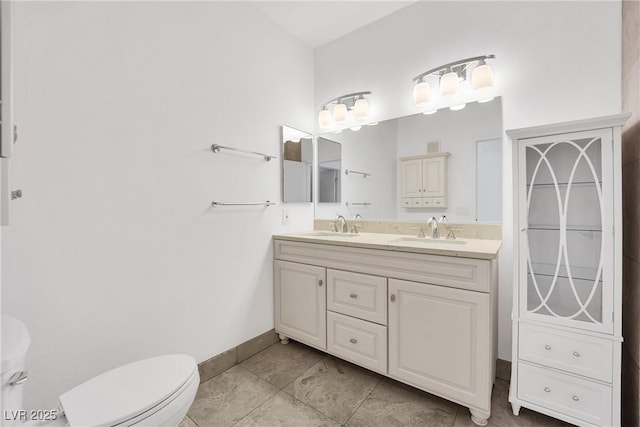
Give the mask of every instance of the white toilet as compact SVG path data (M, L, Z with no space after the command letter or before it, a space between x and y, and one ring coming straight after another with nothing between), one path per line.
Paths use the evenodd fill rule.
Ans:
M29 333L23 323L11 316L2 316L2 414L1 425L38 425L79 427L96 426L148 426L152 427L176 426L182 421L193 401L199 384L199 375L196 362L191 356L178 354L155 357L128 364L99 375L73 388L60 396L57 419L39 422L33 421L24 424L24 415L31 415L22 411L22 384L26 379L25 356L30 343Z

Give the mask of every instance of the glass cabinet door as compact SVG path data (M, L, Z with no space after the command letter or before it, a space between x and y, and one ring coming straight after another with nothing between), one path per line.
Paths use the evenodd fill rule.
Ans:
M593 131L518 140L519 172L519 231L520 311L521 317L603 332L612 332L613 265L613 227L612 134L610 129Z

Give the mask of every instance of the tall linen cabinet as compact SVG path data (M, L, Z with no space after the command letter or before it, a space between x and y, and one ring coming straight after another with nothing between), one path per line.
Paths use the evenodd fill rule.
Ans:
M507 135L513 140L514 230L516 252L514 274L512 377L509 398L515 415L524 407L582 426L620 426L620 384L622 331L621 314L622 235L621 198L621 126L629 116L625 114L508 131Z

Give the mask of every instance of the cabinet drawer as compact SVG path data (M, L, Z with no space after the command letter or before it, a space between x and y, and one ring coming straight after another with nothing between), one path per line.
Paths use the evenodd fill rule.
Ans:
M337 270L327 270L327 309L333 311L385 325L387 324L387 278Z
M328 343L327 350L331 353L364 367L382 373L387 373L387 328L380 325L328 311L327 315Z
M519 358L528 361L586 376L592 378L608 382L612 381L613 342L609 340L562 330L523 323L519 324Z
M442 208L446 207L446 198L444 197L436 197L432 198L432 205L433 207Z
M609 386L523 363L518 363L518 377L517 392L518 398L577 418L596 425L611 425L612 388Z
M411 198L402 198L401 201L401 206L404 208L409 208L413 207L413 199Z
M422 207L424 206L422 198L413 198L413 207Z
M433 199L431 198L422 198L422 206L425 207L432 207L433 205Z

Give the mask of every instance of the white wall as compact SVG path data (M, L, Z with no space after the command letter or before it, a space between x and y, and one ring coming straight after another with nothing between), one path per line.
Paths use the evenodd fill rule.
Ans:
M497 90L503 97L503 124L506 129L612 114L620 112L621 12L619 2L419 2L315 50L315 99L327 99L358 90L371 90L372 119L378 121L416 113L412 98L413 76L444 63L483 54L496 54L496 60L492 62L498 84ZM500 258L500 295L499 356L504 359L511 359L511 340L510 331L513 237L511 169L511 146L505 138L503 154L504 198L503 245Z
M273 327L271 234L312 228L312 204L288 205L291 227L281 227L281 206L266 208L210 208L211 200L233 201L280 200L280 163L224 152L213 154L208 147L215 143L280 154L280 124L311 131L313 124L313 52L247 3L192 2L49 2L14 4L15 52L15 116L22 133L13 157L13 183L24 191L24 198L14 205L12 225L3 230L2 311L24 320L33 337L28 359L30 378L26 391L26 407L41 409L57 405L57 395L100 372L137 359L172 352L192 354L199 363Z

